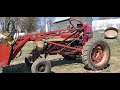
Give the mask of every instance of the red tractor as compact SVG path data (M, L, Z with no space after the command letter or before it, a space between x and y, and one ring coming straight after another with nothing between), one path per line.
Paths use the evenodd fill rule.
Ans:
M108 66L108 65L110 58L110 48L108 44L108 43L103 40L98 39L100 40L93 39L93 33L90 27L87 23L84 23L77 19L70 19L70 27L64 30L56 30L48 32L33 33L22 35L24 36L19 36L12 44L8 44L5 40L2 39L0 43L0 66L3 66L10 65L11 59L12 61L21 50L24 45L29 41L33 41L37 42L36 44L36 48L33 49L27 57L25 57L25 62L30 68L31 66L31 72L34 73L50 73L51 71L51 65L50 61L45 59L47 57L47 55L59 54L63 56L64 57L70 57L81 58L82 56L82 60L86 67L92 70L99 70L103 69ZM80 23L75 26L72 21L75 21L79 22ZM41 54L45 54L45 58L41 58Z

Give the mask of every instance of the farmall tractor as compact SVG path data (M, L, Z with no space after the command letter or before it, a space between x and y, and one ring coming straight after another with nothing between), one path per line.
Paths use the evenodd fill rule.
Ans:
M22 36L18 36L18 38L14 40L13 41L11 44L6 41L8 40L4 39L1 39L0 42L0 66L5 66L10 65L10 63L17 55L21 50L25 44L29 41L35 41L36 43L36 47L31 51L29 55L25 57L25 63L31 68L31 72L34 73L50 73L51 71L51 64L49 60L46 60L47 55L50 55L59 54L66 58L67 57L82 58L82 61L86 67L92 70L101 70L108 66L110 58L110 48L108 44L108 43L103 40L97 39L93 39L93 33L90 27L87 23L84 23L77 19L73 18L74 19L70 19L70 27L64 30L56 30L47 32L33 33L26 34ZM74 26L73 21L76 21L80 24L75 25ZM40 57L43 53L45 58ZM9 35L10 38L13 34L11 36Z

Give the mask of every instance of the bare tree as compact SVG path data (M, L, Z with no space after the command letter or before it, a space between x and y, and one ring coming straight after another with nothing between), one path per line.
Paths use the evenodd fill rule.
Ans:
M1 17L0 20L1 27L2 31L8 31L9 32L10 21L10 17Z
M45 32L45 26L41 25L39 26L40 32Z
M46 30L46 26L45 28L46 22L46 18L44 17L39 17L39 27L38 27L40 31L41 32L45 32Z
M19 22L19 18L17 17L0 17L0 24L2 31L5 31L10 32L12 30L16 28L16 27Z
M49 18L49 22L48 20L49 24L50 30L51 31L53 26L53 22L52 18Z
M19 25L20 27L22 32L29 32L27 33L31 32L34 32L37 28L38 24L37 26L38 21L38 17L22 17L21 16Z
M0 17L0 24L3 32L4 31L8 31L9 33L10 29L12 30L14 28L18 29L18 26L20 28L21 32L32 32L36 30L37 29L38 17Z

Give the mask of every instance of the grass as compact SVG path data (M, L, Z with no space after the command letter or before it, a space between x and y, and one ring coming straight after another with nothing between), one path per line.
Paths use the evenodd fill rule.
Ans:
M120 50L120 42L117 41L119 40L113 39L108 39L106 40L109 44L111 49L111 51L110 66L105 69L97 71L86 70L83 63L81 63L81 60L77 59L79 60L74 60L68 61L70 60L66 60L60 55L50 55L46 58L51 61L52 67L52 72L59 73L113 73L120 72L120 63L119 59L120 53L119 54ZM21 56L17 58L12 61L10 66L8 66L4 67L2 73L31 73L31 71L29 67L28 68L24 62L25 55L26 57L32 49L33 47L34 49L34 44L30 42L31 43L28 43L24 46L22 50L22 54ZM104 35L102 34L94 34L94 38L103 39L104 39Z

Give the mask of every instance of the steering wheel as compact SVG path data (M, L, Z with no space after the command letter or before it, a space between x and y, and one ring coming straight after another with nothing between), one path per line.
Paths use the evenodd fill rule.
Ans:
M71 18L69 22L72 27L71 28L71 29L75 28L74 24L72 22L73 20L78 21L83 27L83 23L78 19L74 18L72 20Z

